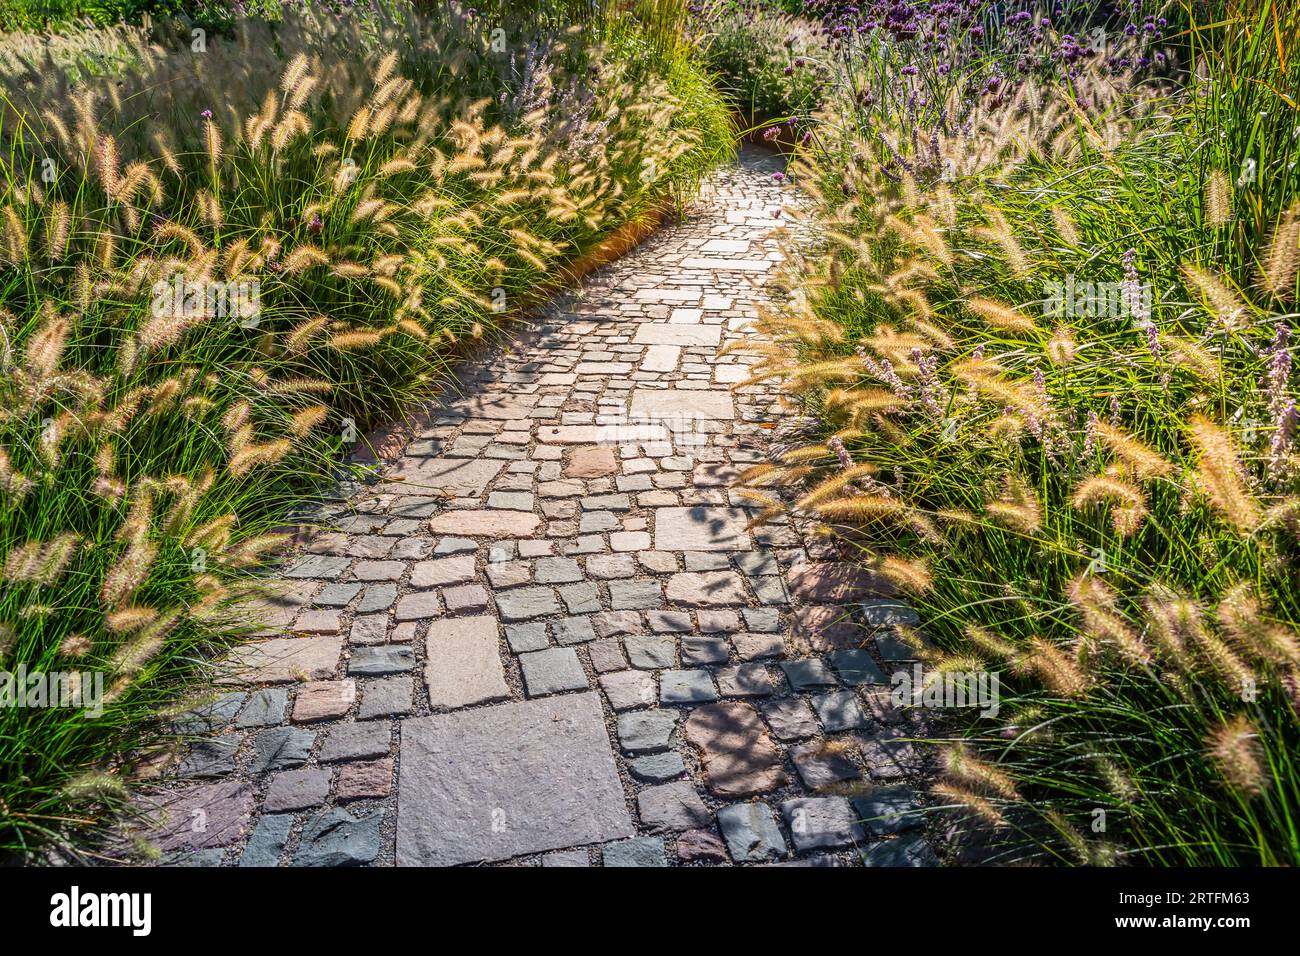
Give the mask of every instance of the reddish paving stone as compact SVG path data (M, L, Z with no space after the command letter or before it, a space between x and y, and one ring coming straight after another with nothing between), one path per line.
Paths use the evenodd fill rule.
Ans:
M347 763L340 769L336 789L338 801L347 801L359 799L382 799L388 797L391 791L393 759L389 757L374 761Z
M336 670L342 653L343 641L342 636L279 638L242 644L234 648L223 665L225 672L222 683L283 683L307 680L318 680L331 676Z
M233 780L193 787L180 791L141 797L143 836L164 852L218 848L240 842L248 830L254 802L254 793L251 785Z
M613 449L606 447L584 447L573 450L564 471L565 477L570 478L588 479L604 477L617 473L618 468Z
M356 685L352 679L312 682L302 686L299 691L293 709L292 720L297 723L304 723L332 719L347 713L356 699Z
M767 731L758 713L751 705L741 702L722 702L698 708L689 717L685 726L686 739L701 751L707 784L711 792L718 796L737 797L773 790L785 784L788 779L782 767L782 756Z
M468 509L450 511L433 517L428 524L434 534L446 534L470 537L503 538L529 538L536 532L541 520L538 516L525 512L501 510L473 510Z
M728 858L725 846L717 834L709 830L697 829L681 833L677 839L677 852L680 859L685 862L726 862Z
M893 590L888 580L860 566L846 562L804 562L792 566L787 573L790 592L793 597L804 603L849 603L874 597L891 595Z
M794 646L812 653L826 653L831 651L858 647L867 634L852 619L848 608L833 606L811 606L794 609L791 616L790 637Z

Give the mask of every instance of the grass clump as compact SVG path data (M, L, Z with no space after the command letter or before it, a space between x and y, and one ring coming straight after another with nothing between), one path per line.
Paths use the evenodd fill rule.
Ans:
M839 535L916 605L932 645L923 654L931 668L969 670L972 660L1003 675L998 718L953 717L952 758L934 794L961 815L985 858L1098 864L1293 865L1299 861L1300 613L1295 587L1300 536L1300 449L1296 448L1295 319L1300 303L1300 174L1296 173L1297 77L1286 57L1300 35L1296 12L1267 2L1132 6L1121 20L1089 19L1113 44L1086 54L1033 4L1003 4L1006 26L996 34L990 8L944 21L951 48L908 59L908 44L949 14L922 6L901 43L867 29L838 49L846 65L794 173L812 197L823 245L788 278L792 307L765 322L784 344L757 367L824 424L816 445L762 480L804 484L794 510Z
M622 225L685 196L732 147L728 112L686 48L658 57L640 20L612 11L593 24L537 30L537 19L491 21L447 7L423 13L401 2L359 14L286 8L273 20L241 18L228 36L195 33L181 22L0 36L0 589L0 670L101 675L102 714L66 707L0 707L0 847L22 851L101 819L136 774L155 769L167 720L184 708L212 653L235 638L254 569L286 542L279 528L290 508L330 477L358 437L412 400L431 394L460 342L482 337L525 309L577 259Z

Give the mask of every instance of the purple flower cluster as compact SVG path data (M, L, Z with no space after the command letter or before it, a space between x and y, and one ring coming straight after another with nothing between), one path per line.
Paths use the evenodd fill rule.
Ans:
M878 362L871 356L865 347L860 345L855 351L869 374L873 377L887 384L895 394L901 398L910 400L912 396L912 389L904 383L888 359L883 358Z
M1288 469L1289 457L1295 440L1297 428L1297 409L1295 401L1288 396L1287 388L1293 363L1289 348L1290 330L1286 324L1280 323L1276 326L1275 337L1265 353L1268 365L1264 389L1266 393L1269 411L1272 416L1273 434L1270 444L1268 471L1270 477L1275 479L1284 477Z

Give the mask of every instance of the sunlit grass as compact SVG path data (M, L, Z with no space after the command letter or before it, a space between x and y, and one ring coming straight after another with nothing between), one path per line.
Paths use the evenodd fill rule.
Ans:
M691 195L707 171L733 149L729 114L687 47L663 48L663 35L617 13L540 33L511 32L511 22L440 11L426 16L401 2L380 11L344 16L287 10L274 24L248 18L197 48L191 34L164 23L151 34L132 26L0 39L0 406L0 668L106 673L107 706L99 719L65 708L0 708L0 847L25 848L92 823L168 745L158 733L202 685L207 659L235 636L233 612L257 568L285 542L279 526L324 491L358 438L435 389L459 347L511 322L562 281L562 270L624 224ZM257 311L232 316L204 301L189 311L157 307L178 276L192 288L254 289Z
M794 307L763 322L786 346L757 367L825 423L821 452L797 455L759 484L798 478L803 487L793 507L837 530L913 602L934 645L923 656L936 669L977 659L1003 675L1002 712L996 721L954 717L949 730L965 754L994 768L1009 787L951 765L935 787L936 802L963 811L971 832L992 829L995 859L1105 864L1294 864L1300 860L1300 781L1293 758L1300 740L1300 609L1295 588L1300 506L1293 363L1299 257L1296 70L1281 59L1300 35L1296 14L1281 4L1225 4L1170 14L1171 48L1190 69L1153 82L1088 63L1067 79L1043 68L992 95L964 96L961 77L934 81L946 98L912 110L895 98L861 96L860 76L890 87L890 70L917 61L913 82L925 89L927 65L891 49L885 70L865 40L851 55L793 170L814 201L823 242L787 280ZM1067 283L1104 283L1105 310L1049 306ZM997 68L981 57L967 64L976 76Z

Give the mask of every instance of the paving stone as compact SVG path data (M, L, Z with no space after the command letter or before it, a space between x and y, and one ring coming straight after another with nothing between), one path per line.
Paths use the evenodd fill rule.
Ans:
M855 694L851 691L841 691L827 694L812 696L812 703L827 733L863 728L867 722Z
M606 447L575 448L571 453L564 471L565 477L584 479L599 478L614 474L618 471L613 449Z
M272 777L263 802L263 810L271 814L305 809L323 804L329 796L331 774L329 770L314 768L302 768L279 773Z
M693 627L689 613L677 611L668 611L659 610L647 612L646 619L651 631L657 633L688 633L692 631Z
M697 708L686 721L685 738L700 751L710 792L722 797L736 797L769 791L785 785L786 776L781 766L782 758L767 732L757 712L751 705L741 702L721 702Z
M809 659L782 662L781 667L793 690L799 692L821 688L835 687L837 682L830 668L820 659L813 658Z
M558 590L568 612L573 615L595 613L602 609L598 587L595 583L585 582L581 583L560 586Z
M430 518L429 528L435 534L453 532L471 536L497 539L529 537L534 534L540 524L540 518L531 513L505 510L481 510L459 509Z
M184 759L178 771L179 776L190 778L223 776L233 772L236 768L236 754L240 741L240 736L225 736L199 739L191 743Z
M804 785L810 789L817 790L839 783L860 778L861 771L844 750L815 740L790 749L790 757Z
M914 609L905 603L897 600L874 600L858 603L858 609L863 623L870 627L896 627L900 626L915 627L921 623Z
M395 581L399 579L406 569L405 563L400 561L358 561L352 572L360 581Z
M341 723L330 728L327 732L318 758L325 763L374 758L387 755L391 748L391 733L388 723L383 721L369 721L361 723Z
M547 625L543 622L528 622L530 623L507 625L505 629L507 642L512 652L517 654L544 649L549 646L547 635Z
M382 676L411 671L415 666L414 650L411 646L403 644L361 646L354 649L348 667L348 674L356 676Z
M671 372L676 368L682 351L681 346L671 345L652 345L647 350L644 358L641 363L641 370L647 372Z
M471 539L455 537L445 537L440 540L434 550L434 554L453 554L477 551L478 543Z
M692 665L717 664L726 662L730 657L730 650L726 640L720 637L712 637L690 636L681 639L681 655L683 664Z
M878 595L889 588L888 582L860 565L844 562L802 562L794 565L786 572L792 596L805 604L829 603L847 605L867 597Z
M606 845L603 849L603 862L605 867L654 867L667 866L664 843L661 837L637 837L616 843Z
M248 695L246 702L235 721L235 725L240 728L253 728L279 725L286 721L288 713L288 689L276 687L258 690Z
M735 634L741 630L739 616L736 611L722 610L702 610L697 612L698 630L704 634Z
M405 480L401 482L384 482L377 487L380 494L409 494L416 489L434 489L444 495L452 497L481 498L487 487L503 470L504 462L481 458L438 458L407 459L401 473Z
M768 701L762 704L762 709L775 736L783 742L797 741L815 736L819 733L818 723L812 710L802 698L794 697Z
M639 579L610 581L609 587L611 606L614 610L627 610L657 608L663 605L663 599L660 582L652 578L637 578Z
M593 640L595 636L591 618L587 616L576 616L559 619L552 623L552 630L557 643L564 646L587 642Z
M377 613L376 614L360 615L354 617L349 636L350 644L377 644L386 642L388 638L389 619L387 614Z
M166 853L179 852L191 853L238 844L248 832L254 801L253 789L249 784L237 781L222 781L188 786L182 789L138 796L136 804L137 816L132 829ZM194 826L197 820L203 820L203 827Z
M656 697L655 682L653 676L645 671L635 670L623 670L601 675L599 679L600 686L610 703L611 708L617 712L654 705Z
M636 572L635 561L632 555L622 554L612 554L608 555L592 555L586 559L586 569L588 576L601 579L615 579L632 577Z
M382 840L381 832L382 814L376 811L362 818L340 808L325 811L310 819L304 827L293 862L295 866L357 866L372 864L379 854Z
M410 583L413 588L444 587L463 582L472 581L476 572L474 555L457 555L451 557L419 562L413 566Z
M397 861L399 865L443 865L494 860L631 836L634 832L609 744L597 695L589 692L405 720L402 727L403 752L398 786Z
M915 791L901 786L877 788L868 794L853 798L852 803L855 814L861 825L872 833L881 836L893 835L924 827L924 817Z
M780 859L788 853L786 843L770 806L760 801L734 804L721 808L717 813L719 827L726 842L731 856L736 862L762 862Z
M731 559L726 553L698 551L686 551L683 556L686 570L692 572L729 570L731 566Z
M860 751L871 776L878 779L892 780L921 774L925 771L926 755L918 744L906 740L896 739L876 738L862 741Z
M398 600L395 612L396 621L418 621L436 617L442 614L442 606L437 591L432 591L409 593Z
M672 575L666 586L666 596L670 604L691 607L732 606L744 604L748 602L742 578L734 572L683 572Z
M597 635L602 638L609 638L624 635L639 635L645 632L639 613L632 611L612 611L594 615L591 619Z
M917 652L912 646L892 632L878 631L874 634L874 641L882 659L887 665L892 662L909 661L917 659Z
M809 653L824 653L845 649L855 649L867 634L853 619L847 608L834 606L811 606L796 608L792 611L790 625L790 639L793 646L802 648Z
M278 866L284 849L288 842L294 819L292 814L275 815L267 814L260 818L245 846L239 860L239 867L273 867Z
M252 773L261 773L273 770L289 769L306 763L316 736L314 731L301 728L282 727L259 731L254 742L254 751L250 767Z
M780 634L762 634L746 633L733 635L732 642L736 648L738 656L745 661L753 661L766 659L779 658L785 655L785 643Z
M676 662L676 638L664 635L634 635L625 637L623 641L631 667L643 669L657 669L674 667Z
M678 712L670 710L652 710L648 711L636 711L620 715L617 719L617 732L621 747L627 754L642 754L667 750L678 719Z
M560 610L554 589L543 587L524 587L496 594L497 607L504 621L520 621L556 613Z
M930 867L939 865L939 861L932 848L918 835L906 835L872 845L862 855L863 866L893 867Z
M661 702L665 704L680 704L705 703L716 700L718 695L711 676L707 670L699 669L690 670L664 670L660 674Z
M599 673L605 673L624 669L629 666L621 644L617 639L607 638L593 641L588 648L589 658L594 669Z
M393 762L392 757L378 760L347 763L339 771L336 788L338 801L344 802L361 799L383 799L389 796L391 789Z
M294 705L292 718L295 723L306 723L331 719L341 716L349 711L356 698L356 686L353 680L318 681L305 684L298 691Z
M727 863L727 850L721 839L711 830L700 829L683 832L677 836L676 847L679 859L685 862Z
M515 510L525 512L532 512L534 505L534 496L528 492L495 490L488 497L487 504L488 508Z
M638 326L637 331L632 341L636 344L651 345L702 346L718 346L721 336L721 328L714 326L643 323Z
M218 731L230 726L245 705L251 695L242 691L233 691L224 693L199 705L175 719L174 725L176 734L194 734Z
M644 788L637 796L638 814L643 825L655 833L690 829L709 826L712 817L689 780Z
M780 627L780 614L778 610L770 608L747 608L741 611L746 623L746 627L753 632L765 633L777 631Z
M363 720L389 716L403 716L410 713L413 707L413 679L408 676L400 676L367 682L361 690L361 700L358 711L358 718Z
M506 699L509 695L500 658L496 620L488 616L477 616L431 621L426 638L425 679L431 705L435 707L456 708Z
M357 614L365 614L385 610L391 607L396 600L397 592L396 586L390 583L368 585L356 609Z
M651 537L649 533L642 531L621 531L610 534L610 547L616 552L639 552L649 550L651 546Z
M579 849L555 852L547 854L542 858L541 865L545 867L589 867L591 863L587 851Z
M329 579L338 578L351 563L350 558L321 555L307 555L295 561L287 568L281 572L285 578L308 578Z
M443 601L449 614L460 614L480 612L486 609L489 603L489 596L487 590L479 584L469 584L445 589L441 592Z
M574 649L567 647L559 647L522 654L519 658L526 690L530 697L535 697L575 690L588 688L587 677Z
M772 695L776 689L770 673L763 664L755 662L719 668L715 673L721 695L725 697L755 697Z
M364 585L360 583L333 583L325 586L313 597L313 604L318 606L341 607L350 603L362 590Z
M539 558L534 565L535 580L540 584L556 584L583 581L583 573L576 560L571 558L555 557Z
M866 650L855 650L840 650L828 655L828 659L839 675L842 682L849 686L859 686L865 684L886 684L885 676Z
M637 554L637 561L648 571L658 574L674 572L678 570L678 563L677 558L673 553L664 551L645 551Z
M671 751L635 758L628 761L628 768L634 778L643 782L660 783L676 779L686 772L686 768L679 754Z
M689 507L669 507L656 509L654 517L655 527L655 547L660 550L685 551L740 551L749 549L750 541L746 526L750 517L746 511L736 508L697 505Z
M281 638L237 644L228 657L224 666L227 680L270 684L322 679L334 675L341 657L343 644L341 636L334 635L313 637Z
M796 798L784 801L781 806L783 815L790 830L797 851L802 852L815 849L835 849L860 843L864 836L854 811L848 799L838 796L828 797Z

